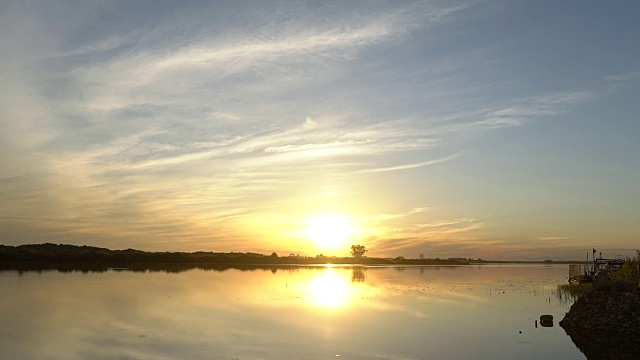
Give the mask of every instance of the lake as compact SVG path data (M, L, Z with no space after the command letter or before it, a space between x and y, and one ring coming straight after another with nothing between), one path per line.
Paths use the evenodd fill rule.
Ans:
M289 267L253 269L194 269L176 272L111 270L96 272L22 271L0 270L0 359L119 359L495 359L586 359L558 323L568 309L572 301L557 296L556 285L567 281L568 265L481 265L452 267ZM543 314L554 315L554 327L542 327L534 322Z

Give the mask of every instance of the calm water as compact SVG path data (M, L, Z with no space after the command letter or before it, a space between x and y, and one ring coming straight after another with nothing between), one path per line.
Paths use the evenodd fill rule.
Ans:
M586 358L557 324L571 304L555 296L556 285L566 281L569 266L507 265L460 267L382 267L334 268L319 267L244 271L233 269L222 271L196 269L177 273L116 271L81 273L0 271L0 359L392 359L539 359L543 358L580 359ZM555 327L535 327L534 321L542 314L554 315Z

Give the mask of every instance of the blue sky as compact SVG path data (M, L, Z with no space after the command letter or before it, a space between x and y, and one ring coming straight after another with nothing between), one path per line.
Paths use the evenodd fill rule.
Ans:
M640 210L639 110L640 70L638 4L631 1L606 2L592 1L269 1L190 2L136 1L39 2L9 1L0 4L0 141L0 244L53 242L149 250L193 251L198 250L347 255L350 243L364 244L372 256L476 257L502 259L582 258L593 246L612 256L638 249ZM342 228L344 247L328 248L311 229L318 218L323 227Z

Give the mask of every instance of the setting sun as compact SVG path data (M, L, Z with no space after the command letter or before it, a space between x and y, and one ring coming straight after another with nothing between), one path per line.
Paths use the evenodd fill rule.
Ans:
M311 218L306 221L306 237L318 245L322 247L334 249L344 246L346 242L354 232L353 226L346 217L328 215L326 216L319 216Z

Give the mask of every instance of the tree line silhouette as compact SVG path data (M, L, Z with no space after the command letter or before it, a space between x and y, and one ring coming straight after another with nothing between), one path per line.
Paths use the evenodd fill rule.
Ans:
M391 258L375 258L362 256L364 251L352 257L340 257L319 255L314 257L302 256L294 254L287 256L279 256L275 253L268 255L249 252L167 252L148 252L134 249L118 250L112 250L100 247L45 243L14 246L0 245L0 263L91 263L114 264L249 264L257 265L282 264L300 265L311 264L352 264L375 265L392 265L396 264L409 265L465 265L470 263L465 259L407 259L403 257Z

